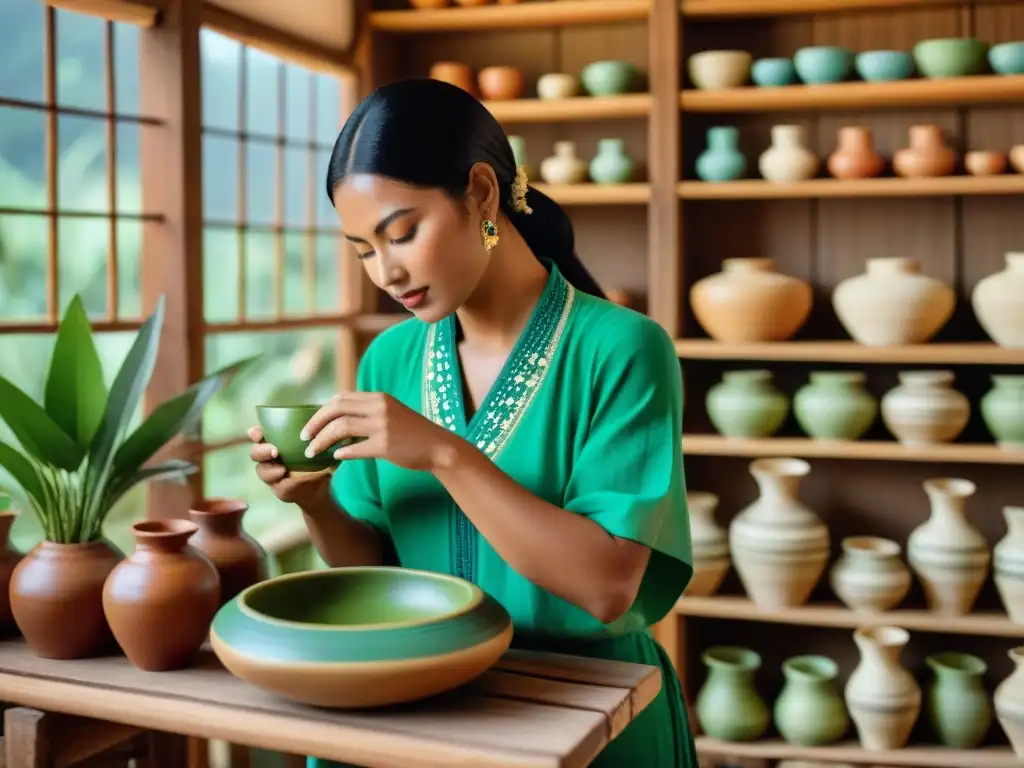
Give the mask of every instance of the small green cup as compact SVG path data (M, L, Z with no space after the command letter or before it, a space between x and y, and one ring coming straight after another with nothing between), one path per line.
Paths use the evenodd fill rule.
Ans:
M317 405L261 405L256 407L258 422L263 432L264 440L277 448L279 453L278 461L291 471L304 472L317 472L337 466L339 462L333 456L334 451L357 440L344 440L310 459L304 455L309 441L305 441L300 438L300 432L321 406Z

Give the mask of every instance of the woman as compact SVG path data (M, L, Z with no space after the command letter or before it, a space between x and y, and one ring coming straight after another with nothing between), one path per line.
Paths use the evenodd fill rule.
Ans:
M478 101L454 86L430 79L410 79L384 86L367 97L350 116L335 145L327 173L327 192L340 216L343 231L374 284L397 299L415 316L378 335L361 359L356 392L342 392L320 409L303 430L310 456L351 437L366 438L336 451L341 464L333 474L292 475L274 461L278 453L254 427L251 454L260 476L280 499L300 505L316 548L333 567L397 562L406 567L448 573L473 581L503 604L514 621L516 646L661 666L664 688L655 700L596 761L599 767L693 768L697 765L678 678L647 628L670 610L693 574L681 450L682 385L678 361L668 335L648 317L609 303L575 255L571 223L557 204L528 186L499 124Z

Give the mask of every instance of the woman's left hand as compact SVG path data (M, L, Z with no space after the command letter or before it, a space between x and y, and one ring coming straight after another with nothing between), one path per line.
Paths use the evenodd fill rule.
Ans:
M368 458L385 459L398 466L415 471L432 471L437 463L439 454L452 438L452 433L404 405L388 394L354 391L337 394L310 419L301 434L302 439L310 439L307 449L307 456L316 455L346 439L363 438L362 440L338 449L334 455L337 459Z

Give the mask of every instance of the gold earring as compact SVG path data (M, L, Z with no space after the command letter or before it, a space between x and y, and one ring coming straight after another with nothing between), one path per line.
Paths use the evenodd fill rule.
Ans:
M489 251L498 244L499 238L495 223L488 219L481 221L481 236L485 250Z

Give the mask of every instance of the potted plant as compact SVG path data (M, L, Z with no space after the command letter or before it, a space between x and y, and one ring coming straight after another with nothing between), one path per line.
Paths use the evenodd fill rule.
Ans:
M102 537L103 522L117 501L138 484L155 479L182 479L197 469L191 462L175 458L151 464L153 457L176 436L196 423L206 403L249 359L212 374L154 409L136 429L129 429L155 366L164 315L163 298L142 326L108 390L82 299L76 295L60 320L41 405L0 375L0 416L20 445L20 449L0 441L0 464L20 487L42 526L45 540L25 555L12 574L9 592L14 619L31 650L41 657L65 659L89 657L114 645L102 608L102 589L106 578L123 555Z

